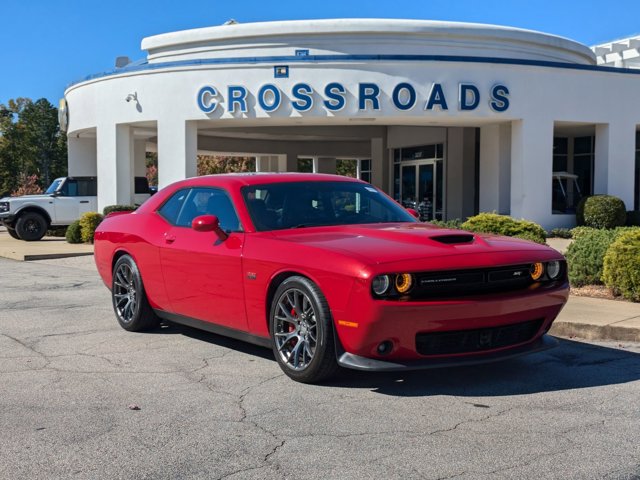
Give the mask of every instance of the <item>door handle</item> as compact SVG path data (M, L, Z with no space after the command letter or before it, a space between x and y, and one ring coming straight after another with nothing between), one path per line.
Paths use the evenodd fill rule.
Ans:
M169 244L173 243L176 239L175 235L165 234L165 242Z
M78 203L84 204L89 203L89 201L81 201Z

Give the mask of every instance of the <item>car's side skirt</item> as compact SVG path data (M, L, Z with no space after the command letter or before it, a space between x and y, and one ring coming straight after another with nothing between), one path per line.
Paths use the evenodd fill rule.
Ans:
M254 335L244 331L238 330L212 323L157 309L154 309L155 314L162 319L190 327L210 332L215 334L232 338L250 343L267 348L271 348L271 338Z

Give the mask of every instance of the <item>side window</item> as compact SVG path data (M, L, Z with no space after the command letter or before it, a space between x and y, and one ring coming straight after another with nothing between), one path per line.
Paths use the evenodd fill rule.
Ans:
M97 196L97 180L94 178L86 178L84 179L77 179L77 196Z
M214 215L218 217L221 228L228 232L237 231L241 230L239 221L232 203L230 199L224 191L211 189L207 191L207 204L204 212L209 215Z
M159 213L173 225L190 228L193 220L200 215L214 215L218 217L221 228L226 231L241 231L240 223L232 203L226 193L222 189L208 188L194 188L177 192L160 208Z
M78 196L78 185L76 180L74 179L67 179L64 184L63 188L60 191L62 196Z
M173 196L169 198L157 212L170 223L176 225L181 211L186 202L185 202L190 191L188 188L183 190L180 190L173 194Z

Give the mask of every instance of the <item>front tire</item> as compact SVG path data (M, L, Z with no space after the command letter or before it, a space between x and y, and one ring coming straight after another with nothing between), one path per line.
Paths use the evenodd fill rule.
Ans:
M16 239L21 240L20 236L18 234L15 229L10 227L6 227L7 229L7 231L12 238Z
M159 325L159 321L148 301L140 273L134 260L128 255L123 255L117 261L113 269L112 284L112 303L118 322L123 329L135 332L149 330L155 328Z
M305 277L293 276L284 280L276 290L270 312L270 330L274 355L284 373L294 380L304 383L316 383L335 375L339 368L336 361L333 324L327 301L318 286Z
M34 212L25 212L16 220L16 233L20 239L27 241L37 241L43 238L46 233L48 226L48 222L41 214Z

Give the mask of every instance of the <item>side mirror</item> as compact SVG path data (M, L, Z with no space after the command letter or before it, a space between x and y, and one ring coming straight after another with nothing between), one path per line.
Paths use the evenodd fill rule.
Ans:
M416 218L419 218L419 212L412 208L407 208L406 210L413 216Z
M228 234L221 229L219 224L219 220L217 216L211 215L202 215L193 219L192 223L192 227L195 231L202 232L215 232L219 239L222 241L226 240L228 238Z

